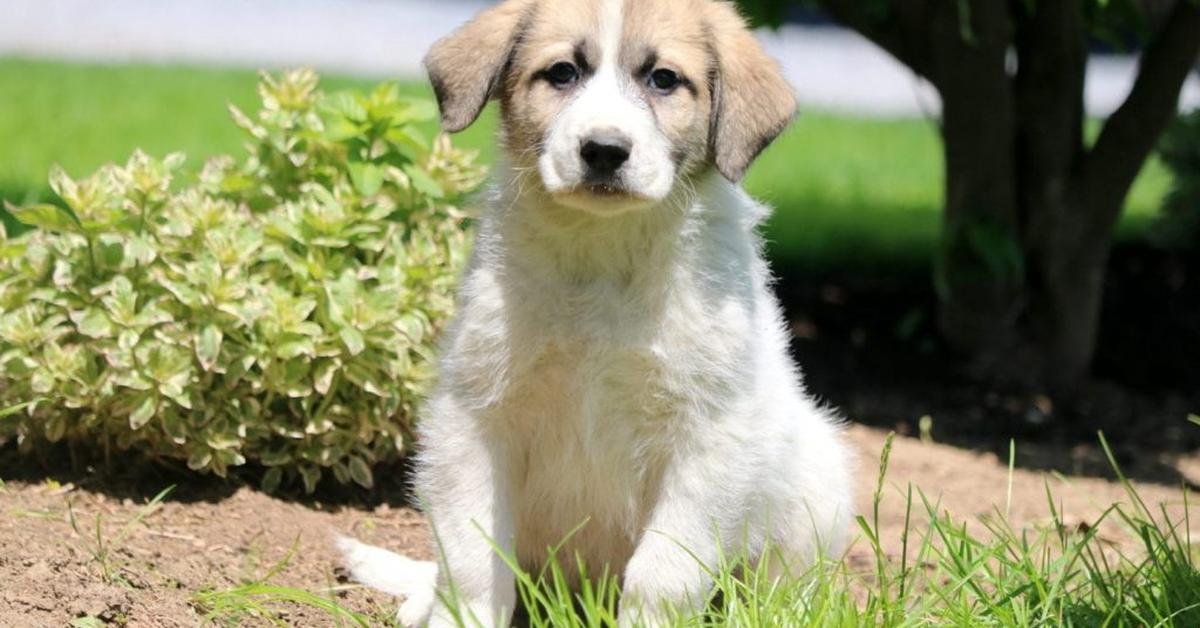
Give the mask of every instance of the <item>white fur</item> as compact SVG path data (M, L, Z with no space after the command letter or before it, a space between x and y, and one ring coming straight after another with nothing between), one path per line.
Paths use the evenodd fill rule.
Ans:
M425 621L435 602L435 587L437 576L437 567L435 563L415 560L375 547L366 545L348 537L340 536L335 539L336 545L343 557L343 562L359 582L389 594L407 598L397 617L404 626L417 625Z
M660 624L670 608L698 612L712 584L705 572L723 555L762 558L767 547L785 558L778 568L802 569L820 555L839 552L852 512L846 453L835 420L805 395L788 354L788 337L755 230L768 211L714 171L680 182L651 115L622 95L613 53L607 52L597 74L554 124L539 171L542 187L522 181L522 175L502 164L480 223L475 250L461 289L459 313L445 334L438 387L427 402L422 420L417 490L436 532L438 568L347 541L341 544L355 577L371 586L408 596L400 615L405 624L456 625L455 615L487 625L507 625L516 601L513 574L492 546L516 557L525 569L538 570L553 546L570 577L578 554L593 577L605 570L622 577L621 624ZM618 125L635 140L629 167L637 193L651 201L634 211L584 211L555 202L556 185L570 186L578 174L578 139L598 125ZM619 31L620 0L606 0L611 17L604 28Z

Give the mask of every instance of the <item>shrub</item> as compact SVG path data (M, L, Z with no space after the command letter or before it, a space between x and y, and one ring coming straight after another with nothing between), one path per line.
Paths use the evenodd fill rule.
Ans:
M1200 250L1200 108L1178 118L1167 131L1160 146L1161 157L1172 175L1172 184L1164 205L1162 215L1157 224L1156 235L1160 242L1170 247Z
M0 242L0 408L29 402L23 410L0 420L0 444L14 440L23 448L61 440L184 460L191 469L225 475L228 469L251 461L267 467L261 483L268 491L299 478L309 493L325 475L371 487L373 465L400 456L410 437L415 404L430 376L431 340L452 310L452 285L464 261L466 237L457 202L483 179L471 155L455 150L444 135L429 143L415 126L435 115L431 103L401 99L395 86L383 85L368 94L323 95L310 71L295 71L260 82L261 109L254 118L231 107L233 119L249 136L248 155L239 162L229 156L210 159L188 185L176 185L183 157L177 153L160 160L136 152L124 166L111 165L79 181L55 168L49 182L67 207L43 204L8 209L35 231Z

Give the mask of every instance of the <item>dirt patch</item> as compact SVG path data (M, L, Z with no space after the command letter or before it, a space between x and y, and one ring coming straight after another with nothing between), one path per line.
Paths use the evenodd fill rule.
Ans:
M84 477L77 483L8 481L0 493L0 626L61 626L78 617L90 616L122 626L195 626L202 620L192 601L197 591L227 589L260 578L283 559L291 556L273 583L315 590L336 588L339 584L336 557L328 541L335 530L425 556L426 534L422 517L412 510L388 507L360 508L288 501L244 487L212 500L196 500L184 490L182 500L169 497L157 507L146 507L154 492L137 497L114 497L103 483ZM367 613L390 614L390 599L353 588L335 593L346 606ZM329 617L295 608L284 619L292 625L324 625ZM122 530L132 520L127 538L122 540Z
M387 503L365 504L337 495L326 501L305 501L265 495L251 488L206 481L183 484L157 508L145 505L171 478L158 482L144 474L131 482L89 473L40 479L9 457L0 467L0 477L9 478L0 493L0 626L65 625L74 618L88 616L117 624L140 626L194 626L202 621L191 600L198 591L227 588L258 578L295 549L286 566L271 582L315 590L329 590L346 607L381 618L389 616L395 604L389 597L340 584L336 557L328 541L335 530L351 534L362 540L428 559L428 532L423 517L412 509ZM968 520L1004 507L1009 477L1006 462L994 455L900 436L895 443L881 515L882 538L894 549L904 522L903 489L912 483L957 516ZM1012 478L1011 517L1021 525L1050 525L1044 483L1048 480L1069 523L1090 521L1112 502L1125 499L1121 486L1100 478L1057 477L1035 470L1017 469ZM883 430L853 425L848 434L859 454L858 499L862 512L868 511L876 477L876 463L886 435ZM1139 483L1145 501L1164 504L1177 513L1183 504L1177 487ZM291 625L329 625L330 618L302 609L294 609L283 619ZM870 552L860 543L851 553L852 564L868 564ZM103 560L97 557L96 517L109 555ZM120 540L121 530L133 519L127 539ZM1119 540L1120 531L1104 531Z

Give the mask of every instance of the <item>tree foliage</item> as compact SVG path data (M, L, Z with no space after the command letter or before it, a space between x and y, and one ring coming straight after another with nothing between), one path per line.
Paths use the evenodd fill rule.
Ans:
M1163 161L1174 177L1157 229L1160 240L1168 246L1200 251L1200 108L1180 117L1165 134L1160 152Z

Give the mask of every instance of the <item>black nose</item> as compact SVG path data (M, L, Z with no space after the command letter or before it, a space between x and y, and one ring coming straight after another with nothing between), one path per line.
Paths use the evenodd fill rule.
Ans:
M627 138L614 134L597 134L585 140L580 149L580 155L593 175L608 176L614 174L628 159L630 155L631 143Z

